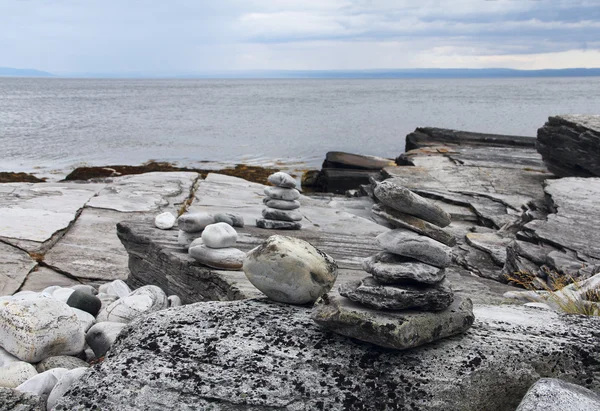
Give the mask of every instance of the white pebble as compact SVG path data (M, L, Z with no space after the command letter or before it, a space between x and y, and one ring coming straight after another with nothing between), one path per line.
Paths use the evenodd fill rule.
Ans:
M172 213L168 212L165 212L160 214L155 217L155 226L160 229L166 230L170 229L175 225L176 219L176 218Z

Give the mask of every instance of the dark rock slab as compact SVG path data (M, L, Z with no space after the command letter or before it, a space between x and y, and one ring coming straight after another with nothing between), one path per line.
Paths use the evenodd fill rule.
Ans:
M417 233L431 238L449 246L454 246L456 243L456 239L452 234L445 231L441 228L417 217L404 213L387 206L380 204L375 204L372 208L372 212L376 215L386 220L397 228L404 228L413 231Z
M547 123L538 130L537 142L536 147L550 171L561 177L600 177L600 115L563 115L550 117Z
M600 389L597 336L600 319L564 315L517 306L482 306L474 308L475 322L466 333L407 351L391 351L335 334L317 326L310 318L310 309L258 300L200 303L156 312L128 326L103 362L91 368L59 402L58 410L84 410L94 405L101 410L160 410L172 408L175 403L179 409L236 410L351 410L513 411L533 383L543 376L565 379L594 390Z
M326 153L326 158L321 168L361 169L359 170L380 170L385 167L395 165L394 160L390 159L373 156L355 154L343 152L334 152L336 151Z
M433 266L402 256L384 251L376 254L369 258L363 260L363 269L374 277L379 282L385 284L394 284L419 283L433 285L442 281L445 277L445 271L444 269Z
M297 221L287 221L277 220L265 218L261 218L256 220L256 225L258 228L278 230L299 230L303 227L301 223Z
M454 295L448 281L443 281L435 285L427 286L415 284L411 285L406 284L402 285L386 285L378 283L373 277L367 277L359 281L345 284L339 287L339 293L343 296L361 305L378 310L402 310L413 309L427 311L438 311L446 309L453 302Z
M506 262L506 247L514 240L510 237L504 237L497 233L468 233L465 237L468 244L476 248L489 254L494 262L500 267L504 266Z
M381 171L377 170L340 169L336 168L323 168L319 173L316 179L315 184L311 187L316 191L343 194L348 190L359 189L361 185L369 184L371 177L379 177Z
M542 378L534 384L526 394L516 411L583 411L600 410L600 395L579 385L573 384L559 379L551 378Z
M406 136L405 150L407 151L419 148L442 144L493 147L514 147L535 148L535 141L534 137L503 135L480 133L430 127L417 128L414 132Z

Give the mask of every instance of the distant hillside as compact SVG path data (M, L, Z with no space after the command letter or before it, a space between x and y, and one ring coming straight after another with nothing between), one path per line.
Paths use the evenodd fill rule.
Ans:
M0 76L11 77L49 77L53 76L53 74L46 72L33 69L23 69L4 67L0 67Z

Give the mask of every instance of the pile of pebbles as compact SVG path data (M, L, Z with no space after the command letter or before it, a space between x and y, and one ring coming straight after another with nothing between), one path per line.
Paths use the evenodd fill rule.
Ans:
M263 201L267 207L262 212L263 218L256 220L256 226L260 228L269 229L274 229L297 230L302 228L300 221L304 218L298 211L301 205L298 200L300 197L300 193L296 188L296 180L291 176L283 172L276 172L268 177L268 181L275 186L265 187L264 191L265 197Z
M333 296L320 303L313 314L313 319L319 324L342 334L390 348L407 349L463 332L470 327L474 320L471 300L456 297L447 279L445 269L452 263L452 249L447 244L455 243L454 237L442 229L451 223L450 215L435 204L405 188L387 180L375 186L374 194L381 203L374 206L374 214L384 218L397 228L381 234L376 239L383 251L363 261L363 269L371 275L360 280L347 283L339 287L339 293L342 297Z
M193 212L181 215L177 220L179 230L178 243L184 247L192 258L205 265L213 268L225 270L241 270L246 253L234 247L238 237L235 227L244 227L243 217L234 213L221 213L213 215L205 212Z
M132 321L147 313L181 305L180 297L174 295L169 297L158 287L150 285L132 291L121 279L101 285L97 288L91 285L78 285L70 287L50 286L40 292L22 291L10 296L0 296L0 387L38 396L46 403L47 409L51 409L73 383L83 376L92 362L102 358L110 348L121 331Z

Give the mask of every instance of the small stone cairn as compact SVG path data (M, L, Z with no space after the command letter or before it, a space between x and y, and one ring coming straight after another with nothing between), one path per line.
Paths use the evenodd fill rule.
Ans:
M371 275L361 280L344 284L339 287L339 294L347 299L336 296L329 297L323 300L313 314L313 319L320 324L342 334L390 348L405 349L414 347L466 331L474 321L471 300L455 297L444 271L452 262L452 249L447 245L456 243L454 237L442 229L451 223L450 215L435 204L405 188L388 181L375 185L374 194L382 202L373 206L373 213L384 218L397 228L379 235L377 241L383 251L363 261L363 269Z
M262 213L263 218L256 219L256 226L260 228L271 229L298 230L302 226L300 222L303 216L297 211L301 205L299 201L300 194L296 188L296 182L294 178L283 172L278 172L268 176L268 181L276 187L265 187L264 192L266 196L263 201L266 206Z
M246 253L234 247L238 237L234 226L243 227L244 223L242 216L232 213L221 213L213 215L203 212L192 212L180 216L177 221L179 229L178 243L188 250L189 255L200 263L213 268L227 270L241 270Z

